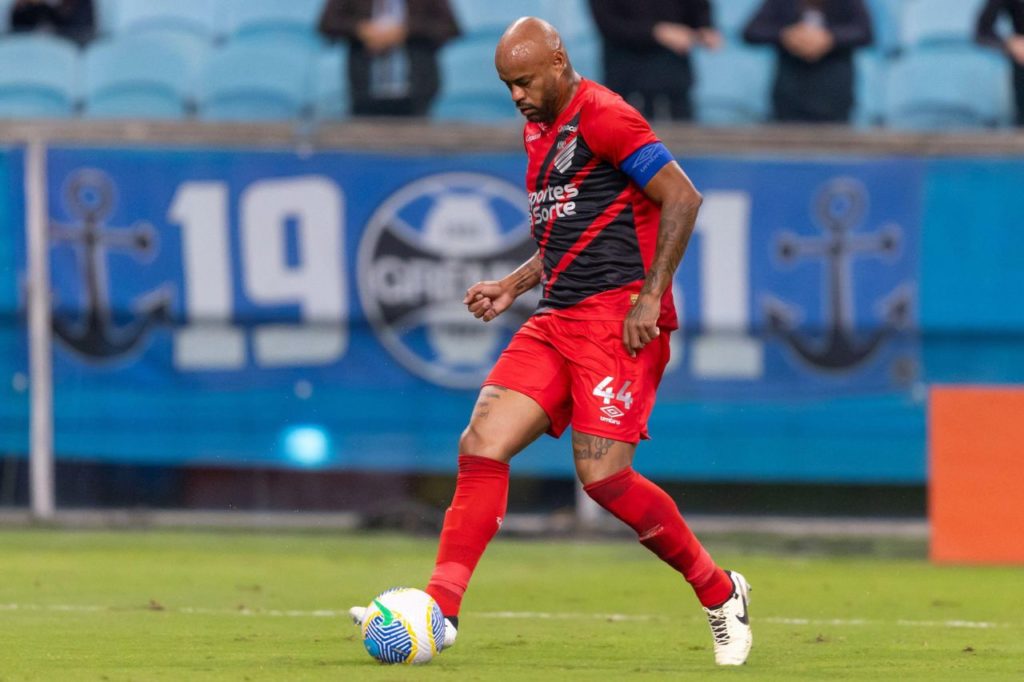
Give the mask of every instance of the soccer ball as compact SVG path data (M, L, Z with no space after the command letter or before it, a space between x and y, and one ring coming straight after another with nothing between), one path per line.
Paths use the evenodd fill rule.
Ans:
M423 664L428 662L444 647L445 621L441 609L431 596L418 589L400 587L388 590L379 595L368 605L362 625L363 644L373 658L385 664Z

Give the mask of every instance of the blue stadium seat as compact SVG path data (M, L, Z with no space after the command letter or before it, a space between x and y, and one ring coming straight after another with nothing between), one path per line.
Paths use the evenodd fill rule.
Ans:
M349 115L350 109L347 67L347 48L343 46L334 46L324 50L318 55L314 68L313 119L324 121L342 119Z
M703 124L717 126L740 126L761 123L768 119L770 112L769 96L775 57L771 49L727 45L716 51L701 49L694 52L694 64L697 81L693 91L694 107L697 121Z
M574 69L583 76L591 80L602 81L603 75L602 47L599 38L595 35L564 39L565 46ZM497 78L496 71L494 77Z
M712 8L713 23L727 40L735 42L739 41L745 26L763 0L714 0Z
M76 46L71 42L45 34L24 34L0 38L0 117L9 118L32 117L68 117L74 114L77 96L76 86L79 64L79 54Z
M989 128L1007 124L1011 113L1009 78L1009 66L1004 58L985 49L965 46L961 48L913 50L892 63L886 81L885 96L886 124L896 129L927 130Z
M554 21L549 18L551 14L549 3L545 0L452 0L451 5L460 26L466 35L484 34L499 35L514 20L522 16L537 16Z
M436 101L432 110L432 117L439 121L454 121L485 124L509 123L516 122L525 123L525 119L521 116L507 95L503 97L492 94L483 95L477 94L445 94Z
M888 55L897 52L900 47L903 13L905 0L868 0L867 5L872 17L874 40L873 48L880 53Z
M178 119L187 116L192 75L191 57L168 44L142 37L126 37L121 39L95 43L88 48L84 58L85 102L84 115L95 118L129 118Z
M10 22L10 10L15 1L16 0L0 0L0 32L5 32L9 30Z
M547 5L542 11L541 17L549 21L556 26L566 43L571 45L576 43L600 41L600 37L595 24L588 0L548 0Z
M119 4L118 0L94 0L94 7L96 27L98 35L108 35L116 33L118 8Z
M862 128L877 126L881 124L884 118L884 98L885 78L888 61L879 51L863 49L855 52L855 107L852 117L852 123L856 126Z
M198 92L197 105L200 118L208 120L233 120L254 121L295 119L304 115L309 104L309 80L311 72L312 57L311 53L289 47L272 47L230 43L214 52L201 72L197 88Z
M265 43L269 40L282 44L294 43L301 49L313 49L321 46L321 41L316 29L318 18L325 0L222 0L225 4L225 28L228 39L236 42L254 39Z
M964 45L973 43L973 36L977 17L985 0L904 0L901 22L901 45L903 49L911 49L917 47L947 45Z
M506 87L499 79L494 68L494 53L495 43L492 36L478 36L459 39L448 44L440 54L442 89L432 113L435 118L445 120L484 121L507 120L516 117L518 113L510 98Z
M210 41L217 36L217 0L118 0L113 9L113 21L114 33L121 35L131 34L136 35L143 32L180 33L191 34Z

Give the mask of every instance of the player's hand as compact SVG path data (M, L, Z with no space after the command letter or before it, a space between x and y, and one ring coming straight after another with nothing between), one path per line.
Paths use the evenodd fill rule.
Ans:
M514 295L502 285L501 281L491 280L476 283L468 289L463 302L467 305L469 311L478 319L488 322L494 319L512 305L515 299Z
M660 313L660 298L651 294L640 294L624 320L623 333L623 342L629 355L634 358L641 349L660 335L660 329L657 324Z

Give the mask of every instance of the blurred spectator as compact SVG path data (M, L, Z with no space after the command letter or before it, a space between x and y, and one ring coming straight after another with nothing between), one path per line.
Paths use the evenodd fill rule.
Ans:
M10 22L11 30L15 32L40 31L50 31L83 45L94 36L94 10L92 0L17 0L11 7Z
M853 48L870 45L873 39L870 15L863 0L765 0L745 28L744 39L751 44L776 44L778 59L773 95L774 118L779 121L822 122L848 122L854 102L854 71Z
M1012 63L1016 110L1016 122L1018 126L1024 126L1024 0L988 0L979 15L976 30L976 38L978 42L1005 50ZM1011 18L1013 31L1007 38L1001 38L996 31L996 25L1000 12L1004 12Z
M328 38L348 40L349 44L348 74L352 103L352 114L358 116L426 116L440 87L437 51L449 40L459 35L459 29L447 0L327 0L319 22L319 31Z
M710 0L590 0L591 10L603 40L604 77L605 85L624 97L648 118L668 118L687 121L693 117L690 90L694 80L689 53L698 44L714 49L721 45L721 36L712 27Z

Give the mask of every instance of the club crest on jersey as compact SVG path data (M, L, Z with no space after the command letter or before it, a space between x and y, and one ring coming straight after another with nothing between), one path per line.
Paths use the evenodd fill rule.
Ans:
M570 139L559 141L558 146L559 151L554 160L553 164L559 173L566 173L572 165L574 157L577 147L578 135L574 135Z
M382 345L405 369L432 383L453 388L477 388L511 335L532 312L537 302L537 293L521 295L512 308L488 324L474 318L462 303L466 289L477 281L502 278L534 254L536 246L530 232L523 191L505 180L477 173L444 173L426 176L403 187L386 198L369 219L359 251L358 264L359 294L365 314Z

